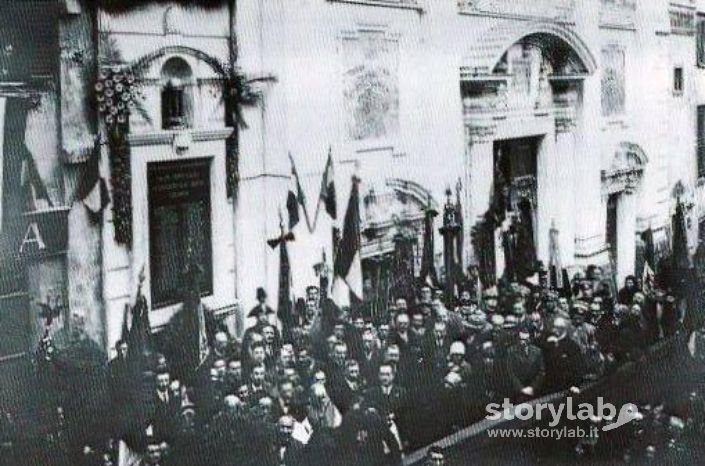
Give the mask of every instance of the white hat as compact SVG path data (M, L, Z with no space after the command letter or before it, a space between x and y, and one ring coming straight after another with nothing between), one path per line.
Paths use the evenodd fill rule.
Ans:
M465 346L462 342L458 341L456 341L451 344L449 352L451 355L454 354L465 355Z

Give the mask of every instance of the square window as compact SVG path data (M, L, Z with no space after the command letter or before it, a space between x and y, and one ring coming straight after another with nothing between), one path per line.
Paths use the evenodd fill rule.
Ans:
M682 67L674 67L673 84L673 91L678 94L682 94L684 87L684 71Z

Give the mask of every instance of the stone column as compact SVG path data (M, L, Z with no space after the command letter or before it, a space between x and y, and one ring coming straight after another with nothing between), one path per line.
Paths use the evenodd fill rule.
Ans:
M464 214L467 220L464 230L465 240L464 238L465 248L472 262L478 262L475 254L471 239L472 228L489 209L494 173L493 133L489 131L483 131L478 128L466 128L469 143L467 151L466 174L466 184L469 194L469 202L466 202L467 210Z
M556 190L557 170L556 142L554 133L549 133L542 139L538 149L537 160L537 218L535 228L537 251L537 258L547 265L549 257L549 233L552 221L556 219L558 212L558 198L560 193Z
M563 267L569 267L574 264L576 211L575 200L575 130L574 107L562 108L556 119L556 131L555 154L556 161L555 192L557 208L555 219L555 225L559 232L560 259Z
M617 281L619 287L627 276L634 273L635 262L636 258L636 197L631 189L626 189L619 197L617 204Z
M575 183L573 189L575 193L574 213L576 220L575 245L575 258L579 265L586 265L590 263L604 263L607 259L605 244L605 224L604 205L602 198L601 157L599 141L601 136L599 125L601 108L600 83L599 75L587 77L583 82L583 89L576 133L574 175Z

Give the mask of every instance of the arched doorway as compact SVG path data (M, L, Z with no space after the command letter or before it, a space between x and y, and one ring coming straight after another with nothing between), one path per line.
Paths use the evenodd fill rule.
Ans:
M636 196L648 158L643 150L639 145L628 142L621 142L616 147L611 164L608 169L602 171L602 185L603 197L606 207L605 237L610 257L610 263L614 271L619 286L627 276L634 273L636 261Z
M466 191L465 216L475 223L475 229L466 229L466 250L472 251L470 259L478 263L485 281L492 282L507 270L518 268L510 262L526 261L530 255L514 255L505 235L531 223L534 257L546 263L554 259L564 265L573 264L575 235L574 204L568 194L573 194L575 174L573 168L577 136L582 131L580 118L583 81L596 70L596 62L586 45L574 31L558 24L545 22L533 22L517 28L515 23L493 28L485 32L465 56L461 70L461 90L466 144L465 185L471 188ZM549 238L552 227L559 231L553 245Z
M406 282L415 280L420 273L424 238L424 221L427 208L439 211L438 204L427 189L413 181L392 178L385 180L384 186L376 186L363 193L362 232L361 254L363 274L363 292L366 310L373 318L388 308L387 304L395 297L402 297L399 292L407 292L414 289L413 284Z

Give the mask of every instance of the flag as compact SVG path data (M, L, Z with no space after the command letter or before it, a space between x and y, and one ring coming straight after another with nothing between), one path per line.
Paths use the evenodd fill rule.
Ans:
M100 167L101 157L101 149L99 140L96 140L92 153L84 166L78 189L78 195L88 210L95 214L100 213L109 204L109 195L106 181L101 175Z
M683 205L679 198L676 208L676 212L673 218L673 224L672 249L673 253L672 260L673 260L672 267L676 273L686 271L690 266L690 262L688 248L685 213Z
M559 232L554 223L552 223L549 233L549 260L550 282L550 287L555 290L560 290L564 288L559 242Z
M640 235L644 243L644 261L650 264L655 264L655 249L653 233L651 226Z
M303 212L310 230L310 223L308 219L308 215L306 211L305 198L303 191L301 187L300 180L295 165L293 157L289 153L292 173L291 173L289 190L287 195L286 206L289 218L289 228L290 232L300 221L300 207Z
M326 211L334 221L337 217L337 206L333 167L332 152L330 149L321 184L321 187L318 204L314 221L314 230L318 215L318 210L322 201Z
M429 197L428 206L425 213L422 260L420 275L421 282L432 287L436 287L438 282L434 260L434 233L433 228L434 222L434 218L438 213L431 206L430 195Z
M285 233L280 211L280 228L281 232L278 238L267 240L267 244L273 249L279 247L280 257L279 279L278 302L277 311L278 317L284 327L289 328L293 323L292 303L291 298L292 281L290 261L288 251L287 242L294 241L295 238L292 232Z
M351 295L358 300L362 300L362 280L361 253L360 224L359 197L359 178L353 177L351 192L344 220L342 237L338 245L337 252L335 259L332 298L339 306L349 305Z
M654 288L655 280L655 273L651 268L647 260L644 265L642 276L642 290L646 295L650 295Z

